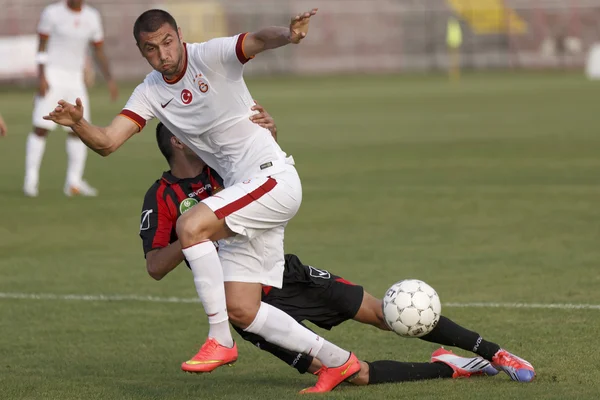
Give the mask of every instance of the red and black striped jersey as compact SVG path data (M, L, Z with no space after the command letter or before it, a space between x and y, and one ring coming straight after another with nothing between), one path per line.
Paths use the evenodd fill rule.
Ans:
M170 171L164 172L161 178L155 182L147 192L145 196L141 215L140 234L143 244L144 255L152 250L166 247L177 239L175 228L178 217L192 207L223 188L223 181L218 174L206 166L200 175L193 178L180 179L172 175Z

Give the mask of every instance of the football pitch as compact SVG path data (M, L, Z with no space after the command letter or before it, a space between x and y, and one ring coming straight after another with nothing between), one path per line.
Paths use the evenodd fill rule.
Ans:
M344 384L325 398L388 399L597 399L600 392L600 370L595 352L600 330L600 120L598 112L600 86L574 74L522 74L494 73L466 75L460 84L451 84L442 76L354 76L330 78L264 78L248 80L253 95L277 120L281 145L294 159L303 182L304 204L286 231L286 251L297 254L304 262L354 281L379 298L392 283L405 278L423 279L437 289L442 301L442 313L533 363L538 377L530 384L514 383L503 373L495 377L356 387ZM49 140L41 172L40 197L32 199L22 197L25 139L31 128L32 90L0 88L0 110L9 125L9 136L0 142L0 399L287 399L315 382L314 376L301 374L236 337L241 355L235 366L204 375L182 374L179 363L193 356L206 337L207 322L200 304L186 301L197 298L189 270L181 266L159 283L147 276L138 232L143 195L167 166L156 147L153 122L115 154L105 159L90 152L86 179L100 190L99 198L65 198L62 193L66 163L63 131L55 131ZM427 361L436 346L416 339L406 339L349 321L329 332L317 331L366 360ZM106 125L123 105L134 85L122 85L121 100L111 104L103 86L92 89L93 121Z

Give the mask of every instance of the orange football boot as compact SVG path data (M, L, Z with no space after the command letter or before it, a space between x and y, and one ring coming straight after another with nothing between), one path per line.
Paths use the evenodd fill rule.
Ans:
M231 348L220 345L214 338L208 338L197 354L191 359L181 364L181 369L184 371L194 373L200 373L211 372L215 369L223 365L231 365L237 361L238 353L236 344Z
M343 382L352 378L358 374L361 368L360 363L356 356L351 352L349 359L341 366L332 368L328 368L324 366L315 373L319 377L315 386L305 389L300 392L301 394L310 393L320 393L329 392Z

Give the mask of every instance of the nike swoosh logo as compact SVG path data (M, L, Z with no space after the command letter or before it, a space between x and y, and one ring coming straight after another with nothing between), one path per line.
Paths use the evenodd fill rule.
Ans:
M345 370L344 369L341 373L342 376L346 374L350 368L354 363L354 361L350 363Z
M161 102L161 106L163 109L167 107L168 105L174 98L170 99L167 103L163 104Z
M186 361L186 364L190 365L209 364L213 364L222 362L222 360L213 360L199 361L189 360L191 361Z

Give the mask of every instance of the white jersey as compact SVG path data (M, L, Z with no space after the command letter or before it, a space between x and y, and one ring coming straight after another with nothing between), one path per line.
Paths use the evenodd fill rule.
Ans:
M222 177L226 186L241 182L248 179L271 175L283 170L286 156L274 139L269 131L253 123L249 119L254 102L243 79L243 66L249 59L243 54L242 45L246 33L231 37L217 38L203 43L185 44L186 64L182 74L175 80L168 82L160 72L152 71L134 91L121 114L131 119L142 129L148 120L156 117L177 137L195 152Z
M104 36L100 15L98 11L90 6L83 5L81 11L74 11L67 6L66 2L62 1L48 6L43 10L38 26L38 34L43 37L48 37L47 51L48 57L47 68L76 73L78 77L82 77L88 48L91 43L97 44L102 43Z

